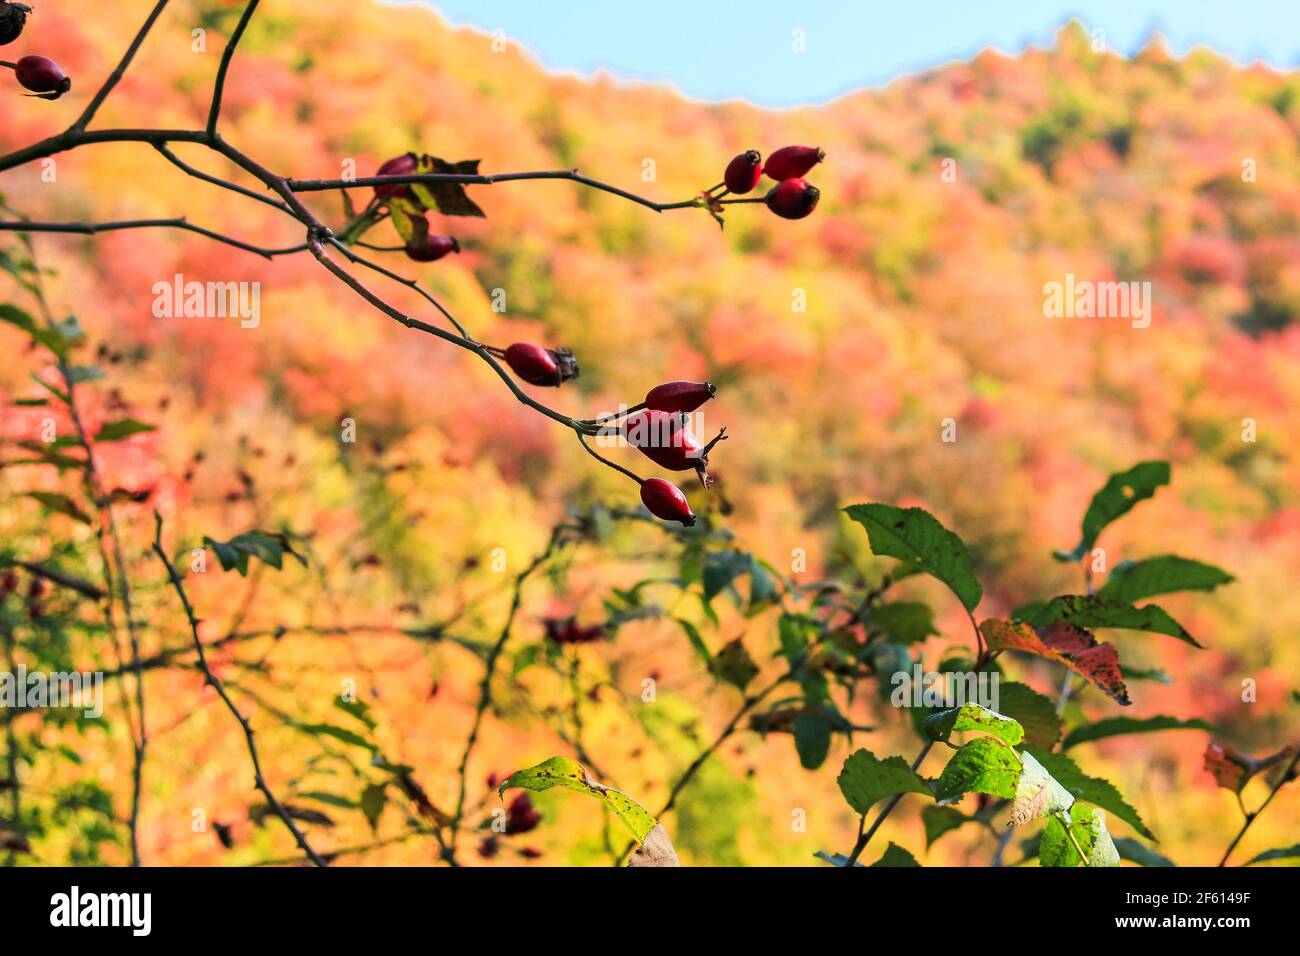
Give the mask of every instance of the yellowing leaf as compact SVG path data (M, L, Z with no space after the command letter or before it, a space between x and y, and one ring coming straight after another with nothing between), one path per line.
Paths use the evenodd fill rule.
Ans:
M502 795L507 789L518 788L538 792L558 787L584 793L602 801L630 831L638 843L645 843L650 833L657 825L656 819L635 801L619 791L603 786L592 779L581 765L568 757L556 756L532 767L515 772L500 785L498 792Z

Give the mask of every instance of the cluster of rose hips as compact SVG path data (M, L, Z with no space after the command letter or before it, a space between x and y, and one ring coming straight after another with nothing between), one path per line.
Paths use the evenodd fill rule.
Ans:
M39 578L34 577L28 585L26 599L26 610L29 618L34 620L44 615L44 608L41 599L45 592L45 583ZM20 583L17 573L12 569L7 569L0 577L0 602L4 601L9 595L18 592Z
M771 211L780 217L793 220L804 218L814 212L820 197L819 189L802 178L826 157L824 151L817 147L787 146L773 152L764 163L758 150L749 150L733 158L725 169L723 182L705 194L708 199L716 200L728 194L743 195L753 191L764 174L776 181L776 185L765 195L764 202ZM712 195L721 188L722 192Z
M450 253L461 252L459 242L452 236L431 234L426 216L427 211L414 192L406 186L400 185L376 186L374 190L376 201L403 200L403 207L409 205L419 211L414 215L389 203L392 216L405 215L412 229L412 236L405 244L404 250L407 256L416 262L429 262L438 260ZM378 169L375 175L384 176L410 175L416 173L420 160L414 152L409 152L385 161Z
M695 471L704 487L709 488L712 481L707 471L709 451L726 437L725 428L705 444L687 427L686 416L697 410L717 393L712 383L677 381L659 385L650 390L641 404L625 411L602 430L603 434L618 435L656 464L670 471ZM567 349L548 349L532 343L515 343L505 349L483 346L488 353L503 360L520 379L535 386L555 387L578 376L578 363ZM675 484L659 478L638 479L642 502L652 514L664 520L678 521L689 527L697 520L684 493Z
M13 70L19 83L36 97L52 100L57 99L69 91L71 87L71 81L54 61L47 57L38 55L27 55L15 62L0 61L0 65ZM6 45L17 39L23 31L28 16L33 12L31 7L21 3L13 3L0 0L0 45Z

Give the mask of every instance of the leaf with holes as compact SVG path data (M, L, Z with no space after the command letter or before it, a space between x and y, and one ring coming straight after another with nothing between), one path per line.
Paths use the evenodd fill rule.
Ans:
M586 794L600 801L626 826L638 843L644 843L650 833L657 825L655 818L636 802L622 792L603 786L592 779L581 765L567 757L555 756L535 766L514 772L498 788L499 795L512 788L519 788L536 792L545 791L558 787Z
M991 737L980 737L967 743L952 756L942 772L936 786L935 799L941 803L952 803L968 793L983 793L1008 799L1015 798L1017 784L1022 771L1020 759L1011 747Z
M1154 604L1138 608L1130 604L1095 595L1066 595L1018 608L1012 613L1012 617L1039 628L1060 621L1081 628L1114 628L1144 631L1172 636L1199 648L1200 644L1164 610Z
M923 731L929 739L939 742L947 742L953 732L976 731L993 736L1010 745L1019 744L1024 736L1023 728L1014 720L975 703L966 703L959 707L940 711L929 716L923 721Z
M1168 462L1156 460L1139 463L1127 471L1112 474L1104 486L1094 495L1083 518L1081 540L1072 552L1055 551L1054 556L1058 561L1079 561L1094 545L1099 535L1109 524L1129 511L1139 502L1153 496L1158 488L1170 482L1170 467Z
M1034 628L1023 622L1013 622L990 619L979 626L991 651L1008 650L1029 653L1062 663L1123 706L1131 704L1119 667L1118 654L1113 645L1097 641L1090 632L1063 622L1055 622L1044 628Z

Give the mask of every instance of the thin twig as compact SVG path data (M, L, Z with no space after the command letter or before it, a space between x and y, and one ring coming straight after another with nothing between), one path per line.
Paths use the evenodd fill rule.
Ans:
M215 135L220 114L226 77L235 51L252 16L256 10L259 0L250 0L243 12L223 52L214 86L206 129L209 135Z
M243 731L254 772L255 785L262 793L270 806L291 833L298 845L312 862L321 867L328 866L327 862L311 847L306 838L285 809L276 798L263 775L250 721L240 712L221 682L210 669L199 633L199 624L180 579L170 558L162 547L161 538L163 520L161 514L155 510L155 534L153 549L166 569L169 579L183 606L198 656L198 663L208 685L212 686Z
M159 0L129 46L120 62L101 87L85 110L70 128L70 131L83 132L102 104L121 79L147 35L167 4L168 0Z

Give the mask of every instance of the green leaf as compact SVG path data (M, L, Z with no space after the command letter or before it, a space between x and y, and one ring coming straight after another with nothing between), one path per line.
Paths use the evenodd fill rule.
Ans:
M934 628L933 611L929 605L919 602L891 602L879 606L871 612L869 620L872 627L880 630L890 642L906 645L923 642L929 637L940 633Z
M1008 799L1014 799L1022 768L1020 760L1012 748L991 737L980 737L967 743L952 756L942 772L935 789L935 799L941 803L951 802L968 793L984 793Z
M1018 722L975 703L966 703L959 707L940 711L931 715L924 720L923 729L927 737L934 741L947 742L953 732L976 731L993 736L1012 746L1021 742L1025 733Z
M127 418L104 423L94 437L96 441L105 442L117 441L136 434L155 430L156 426L146 424L134 419Z
M1022 826L1034 820L1064 811L1068 811L1074 803L1074 797L1027 751L1020 754L1022 769L1010 811L1010 821L1012 826Z
M1054 551L1054 557L1061 562L1078 561L1093 548L1100 533L1112 522L1127 513L1139 502L1153 496L1158 488L1170 482L1170 465L1167 461L1155 460L1140 463L1126 471L1112 474L1102 489L1094 495L1083 518L1081 540L1072 552Z
M52 492L40 491L22 492L23 496L31 498L37 501L49 511L62 514L82 523L91 524L91 519L72 499L65 495Z
M75 325L57 324L52 328L39 324L30 314L15 306L7 304L0 304L0 321L13 325L25 332L32 340L45 347L57 357L63 359L67 354L69 349L80 336L80 330Z
M920 865L908 850L891 841L880 859L870 866L875 867L920 867Z
M1104 812L1084 806L1077 806L1068 814L1071 822L1069 831L1087 856L1088 867L1119 866L1119 853L1106 828ZM1077 867L1081 861L1060 817L1052 817L1044 830L1039 847L1040 865L1048 867Z
M919 508L902 509L889 505L875 503L849 506L844 511L866 529L872 551L877 555L897 558L916 564L949 587L969 611L973 611L982 597L982 589L976 577L965 545L957 535L948 530L929 513Z
M1011 616L1039 629L1055 622L1065 622L1081 629L1118 628L1159 633L1175 637L1196 647L1201 646L1189 633L1161 608L1155 605L1146 605L1141 608L1097 595L1067 595L1017 608Z
M298 794L298 798L312 800L342 809L355 809L358 805L354 800L340 795L319 791L308 791Z
M1049 750L1054 747L1061 734L1061 721L1056 712L1056 703L1021 682L1000 683L997 702L999 712L1019 723L1024 731L1024 745Z
M218 541L209 536L203 538L205 545L212 548L217 555L223 570L237 569L241 575L247 575L249 556L256 557L277 570L283 566L283 556L286 551L294 555L301 564L306 564L305 560L292 550L285 535L253 530L238 535L226 542Z
M358 720L371 730L375 728L376 724L370 713L369 705L362 700L348 701L341 697L334 697L334 706L340 710Z
M1135 809L1125 801L1122 795L1114 785L1103 779L1090 777L1084 774L1069 756L1062 754L1032 750L1032 754L1063 787L1077 798L1106 810L1128 823L1144 837L1154 840L1155 836L1143 822Z
M372 830L376 829L378 821L387 802L387 795L386 784L370 784L363 791L359 802L362 810Z
M515 772L500 785L497 793L502 794L508 789L516 787L535 792L545 791L557 787L584 793L601 801L630 831L638 843L642 843L657 824L655 818L636 802L621 792L596 783L575 760L557 755L533 767Z
M1283 859L1287 859L1300 858L1300 843L1292 846L1270 850L1259 854L1247 861L1246 865Z
M710 671L720 680L743 691L759 672L759 669L744 646L740 638L736 638L721 649L710 664Z
M1137 561L1123 562L1114 567L1103 586L1096 592L1100 596L1122 602L1133 602L1157 595L1183 591L1211 591L1236 579L1232 575L1215 566L1197 561L1172 555L1165 555Z
M712 667L712 656L695 625L686 619L677 618L677 622L686 635L691 646L706 666Z
M1174 867L1175 865L1171 860L1156 852L1134 838L1114 838L1113 841L1121 859L1125 859L1145 867Z
M323 736L332 738L348 744L360 747L373 752L377 749L372 743L353 731L330 724L320 723L294 723L296 729L313 736Z
M1071 730L1062 744L1062 749L1065 750L1082 743L1091 742L1117 736L1177 729L1191 729L1215 732L1215 728L1200 718L1184 719L1168 716L1155 716L1147 718L1114 717L1079 726Z
M778 622L778 632L782 655L792 664L804 654L820 629L820 623L814 618L800 614L783 613Z
M931 790L924 780L900 756L891 756L879 761L869 750L859 749L847 758L837 779L840 789L850 806L860 814L864 814L872 805L887 797L915 792L931 796Z
M927 849L935 842L946 833L956 829L969 822L974 822L972 818L951 807L936 806L924 806L921 815L925 830Z
M796 749L802 766L806 769L815 770L823 764L828 754L831 741L831 723L823 713L804 711L796 717L793 724L793 731Z
M67 376L73 385L91 381L101 380L106 377L105 373L100 367L96 366L77 365L68 368Z
M713 599L731 586L736 578L745 575L750 575L750 595L749 604L751 608L770 599L776 590L771 577L758 561L750 553L732 550L711 553L706 556L702 573L703 595L706 603L711 603Z

